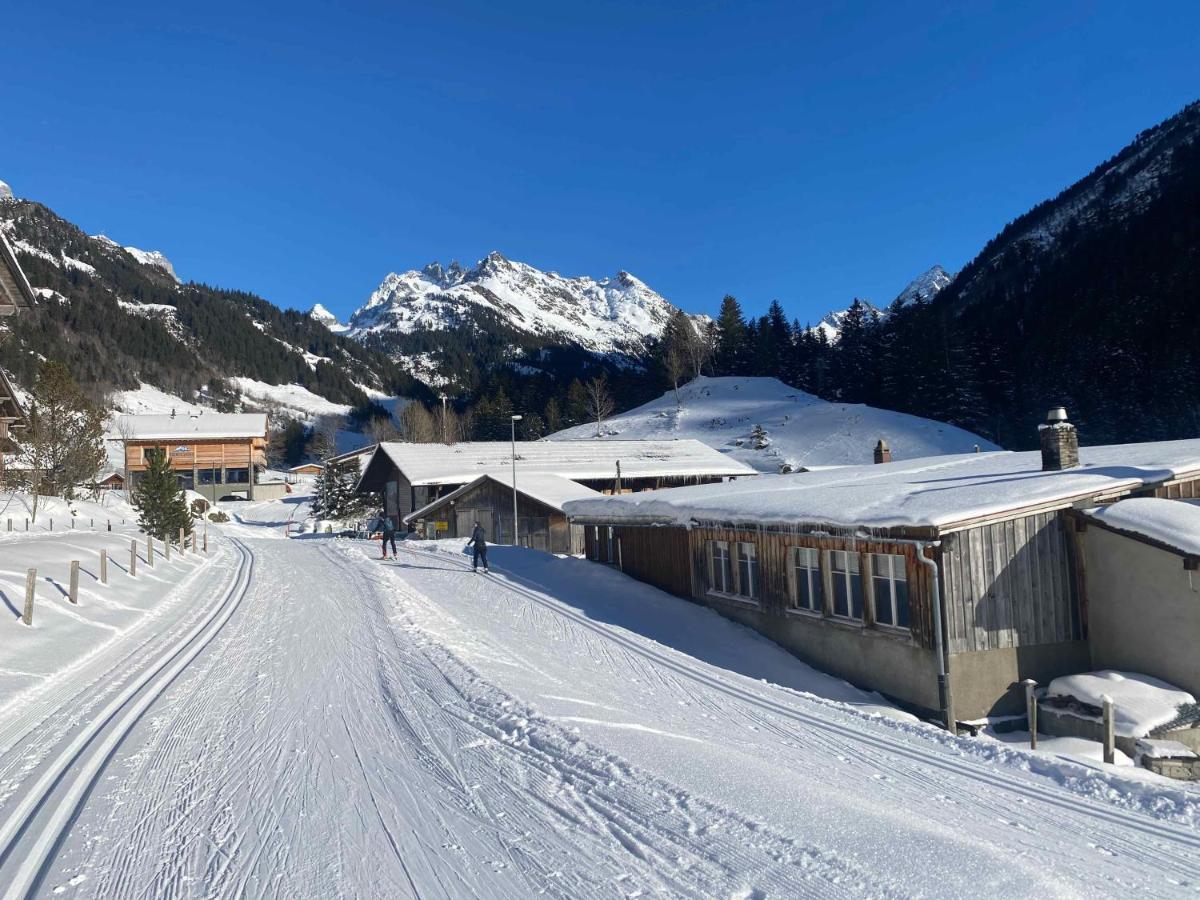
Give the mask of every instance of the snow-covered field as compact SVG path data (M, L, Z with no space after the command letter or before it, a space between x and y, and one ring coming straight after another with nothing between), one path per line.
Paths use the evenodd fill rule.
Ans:
M661 398L606 420L604 435L624 439L692 438L700 440L763 472L778 473L785 464L791 468L872 463L873 449L880 438L888 442L896 461L935 455L999 449L996 445L955 426L897 412L856 404L830 403L771 378L727 377L701 377L680 388L678 403L672 390ZM596 426L589 423L553 434L552 440L595 438ZM766 432L765 440L757 440L752 432L757 424Z
M0 882L12 896L163 897L201 896L376 897L680 896L699 897L889 896L1189 896L1200 887L1200 789L1088 760L1086 746L1031 753L994 740L951 737L832 677L821 675L746 628L596 564L512 548L492 547L492 576L472 574L459 541L403 544L397 560L380 563L377 545L312 536L285 539L286 522L305 512L303 496L283 502L229 505L238 515L214 542L212 557L161 594L159 625L113 640L84 673L56 679L55 690L0 708ZM26 549L58 538L13 540Z

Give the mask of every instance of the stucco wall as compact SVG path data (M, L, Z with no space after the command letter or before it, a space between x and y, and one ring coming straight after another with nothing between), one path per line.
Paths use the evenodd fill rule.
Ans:
M936 659L933 652L922 648L909 638L821 618L798 615L773 615L710 595L703 601L712 608L757 630L816 668L839 676L859 687L876 691L932 712L939 708Z
M1083 535L1091 662L1094 669L1109 668L1145 673L1177 685L1194 694L1200 694L1200 573L1184 569L1182 557L1096 526L1089 526Z
M1083 640L1000 649L988 651L950 654L949 671L954 717L962 722L990 716L1016 715L1024 712L1024 689L1018 685L1024 678L1033 678L1043 686L1058 676L1086 671L1090 668L1088 643Z

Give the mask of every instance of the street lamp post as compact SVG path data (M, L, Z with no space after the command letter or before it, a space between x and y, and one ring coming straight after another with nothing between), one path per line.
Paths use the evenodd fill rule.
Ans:
M512 473L513 503L513 510L514 546L519 546L518 515L518 505L516 471L515 430L516 423L522 419L522 415L511 415L511 423Z
M446 406L448 398L446 394L442 393L440 397L442 404L442 420L441 424L442 438L442 443L447 445L447 410Z

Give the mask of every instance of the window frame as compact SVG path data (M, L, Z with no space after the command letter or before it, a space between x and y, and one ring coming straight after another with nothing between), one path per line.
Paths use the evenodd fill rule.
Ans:
M907 557L901 554L871 552L870 557L872 594L875 624L882 628L908 632L911 628L911 592L908 579L907 564ZM903 583L905 587L905 596L904 603L908 624L899 624L899 607L896 588L897 583ZM881 605L887 609L891 621L881 621L879 613ZM880 560L886 561L887 571L881 571ZM886 585L886 592L881 596L881 582Z
M758 604L761 600L761 570L757 552L757 545L751 541L736 541L732 561L736 567L736 575L732 593L740 598ZM750 552L745 558L746 564L746 570L750 580L749 591L742 581L743 548L749 548Z
M824 578L825 574L824 555L820 548L793 546L789 548L789 579L790 593L788 611L797 613L820 616L825 615L825 599L826 595ZM802 578L807 587L809 601L815 605L802 606L800 586ZM813 565L802 566L798 563L802 555L806 559L813 560Z
M734 578L733 561L728 541L711 539L707 542L708 572L709 577L708 592L726 596L734 596ZM723 564L721 584L719 584L716 576L717 570L717 557L715 551L720 547L723 551Z
M829 550L829 567L831 592L830 601L830 616L839 620L862 625L866 623L866 585L864 579L862 553L854 550ZM838 580L843 582L846 601L846 613L838 612ZM852 575L858 579L858 596L859 616L854 616L855 602ZM846 563L844 570L839 571L836 564L837 554L841 554ZM855 570L850 569L850 559L856 560Z

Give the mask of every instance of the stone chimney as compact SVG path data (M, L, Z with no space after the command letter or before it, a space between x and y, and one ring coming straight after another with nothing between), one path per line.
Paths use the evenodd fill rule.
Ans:
M880 439L874 449L874 464L888 463L892 461L892 454L889 446L885 440Z
M1067 419L1067 412L1062 406L1048 410L1045 423L1039 425L1039 432L1043 471L1055 471L1077 467L1079 463L1078 438L1076 429Z

